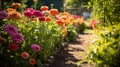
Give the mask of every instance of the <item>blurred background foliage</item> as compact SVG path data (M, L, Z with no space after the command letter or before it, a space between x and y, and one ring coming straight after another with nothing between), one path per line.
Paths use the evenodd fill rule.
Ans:
M65 0L65 3L68 8L77 8L82 7L82 6L87 4L89 2L87 1L91 1L89 0Z
M0 0L0 8L4 9L9 7L13 2L24 3L28 6L26 7L34 7L36 4L36 9L37 9L41 8L39 7L45 5L49 7L50 8L51 8L51 4L54 4L53 8L55 8L59 10L59 11L63 11L64 9L64 7L73 8L77 8L82 6L83 5L88 4L86 3L90 0Z

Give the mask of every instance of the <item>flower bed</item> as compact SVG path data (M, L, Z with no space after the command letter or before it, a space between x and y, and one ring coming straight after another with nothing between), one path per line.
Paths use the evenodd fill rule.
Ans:
M5 67L9 66L13 67L18 66L16 67L26 66L30 67L31 66L40 66L47 61L49 57L55 53L56 48L60 48L58 47L62 46L63 40L66 36L68 37L72 36L67 34L70 34L70 31L75 32L75 36L73 36L73 38L75 37L77 33L76 30L77 27L73 24L76 24L72 21L74 20L73 16L66 12L62 13L58 13L60 12L56 9L50 9L49 11L47 6L43 6L42 5L41 10L36 10L32 8L27 8L23 13L22 11L21 13L16 10L20 7L15 7L15 4L21 6L17 3L14 3L15 10L14 8L8 8L6 13L5 11L0 11L0 48L0 58L1 58L0 62L0 66ZM71 29L68 28L73 28ZM69 14L69 18L68 16Z

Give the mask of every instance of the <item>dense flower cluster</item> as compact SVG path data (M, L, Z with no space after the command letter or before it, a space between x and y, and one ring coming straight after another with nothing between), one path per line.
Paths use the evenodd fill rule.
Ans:
M6 32L13 38L11 39L17 43L22 43L24 39L23 35L19 33L18 34L18 29L13 25L9 24L4 27L5 32Z
M30 18L37 17L43 17L44 15L44 13L38 10L34 10L33 8L28 8L24 11L24 15Z
M54 50L57 46L57 48L62 44L63 40L70 32L74 30L75 31L74 27L75 28L73 24L75 23L74 19L77 18L81 18L77 16L74 16L66 12L60 13L59 12L57 9L50 9L46 6L41 6L40 10L36 10L32 8L27 8L23 13L18 11L18 8L22 5L18 3L13 3L12 6L12 8L8 8L7 11L8 12L0 11L0 19L4 19L6 23L4 24L3 24L2 28L0 26L0 29L2 29L2 34L3 34L2 36L0 32L0 47L2 43L2 47L1 50L0 54L3 54L4 57L4 54L7 54L3 52L7 52L8 54L7 58L9 57L11 61L15 62L17 63L13 63L13 65L14 67L14 64L18 64L18 65L24 62L25 65L37 65L38 61L40 60L41 63L46 61L50 56L51 55L54 53ZM7 46L3 46L5 44L7 44ZM68 30L68 29L69 29L69 33ZM12 56L12 60L11 58ZM5 19L6 18L8 19ZM20 62L17 62L18 61ZM26 63L27 62L29 63Z

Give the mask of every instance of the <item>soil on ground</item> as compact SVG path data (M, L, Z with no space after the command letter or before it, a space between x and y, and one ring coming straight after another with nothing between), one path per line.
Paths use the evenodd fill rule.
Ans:
M54 58L53 62L51 63L49 67L77 67L79 66L77 66L77 62L81 61L85 56L84 54L82 55L81 56L81 52L85 52L87 50L91 40L92 34L90 33L82 33L84 34L79 34L76 40L77 41L66 43L65 42L63 47L61 47L61 48L57 53L55 57ZM89 67L88 63L85 63L80 66L79 67L84 67Z

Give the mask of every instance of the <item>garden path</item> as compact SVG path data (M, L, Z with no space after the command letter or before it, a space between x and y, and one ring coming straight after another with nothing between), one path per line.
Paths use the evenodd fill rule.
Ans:
M61 48L58 52L56 56L54 58L53 63L51 63L49 67L77 67L77 63L76 65L77 62L82 60L85 56L84 54L80 54L80 52L84 52L89 48L87 47L90 43L90 42L92 34L90 33L82 33L84 34L79 34L76 41L74 42L65 43L63 47L61 47ZM89 67L87 63L85 63L80 66L81 67Z

